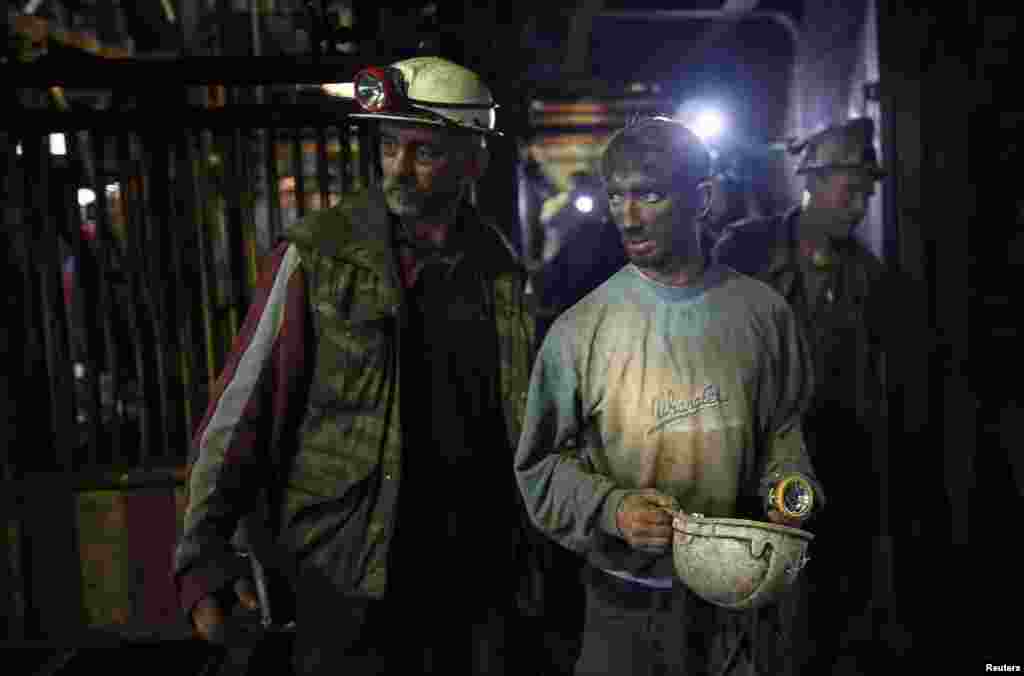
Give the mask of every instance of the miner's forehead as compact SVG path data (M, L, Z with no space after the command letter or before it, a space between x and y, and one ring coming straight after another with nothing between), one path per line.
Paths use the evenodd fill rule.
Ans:
M382 138L394 139L404 143L419 143L437 145L442 145L448 147L463 147L474 140L474 135L444 128L440 126L398 122L398 121L383 120L379 123L378 132Z
M414 141L440 144L452 141L451 136L443 127L391 121L381 121L379 125L379 132L382 137L398 139L402 141Z

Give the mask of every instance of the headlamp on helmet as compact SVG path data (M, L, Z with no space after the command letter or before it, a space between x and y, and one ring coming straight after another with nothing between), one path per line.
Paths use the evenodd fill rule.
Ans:
M402 91L400 73L388 68L374 67L369 67L360 71L354 79L354 95L356 103L366 112L374 113L405 108L404 93Z
M330 93L355 100L361 111L351 117L383 119L460 128L487 134L501 135L494 128L494 111L497 107L488 88L474 72L439 57L416 57L396 62L388 67L370 66L358 72L353 82L324 88Z

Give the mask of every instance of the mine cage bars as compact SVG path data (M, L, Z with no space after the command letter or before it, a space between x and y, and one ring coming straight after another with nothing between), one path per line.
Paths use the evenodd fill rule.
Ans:
M9 322L8 371L10 375L0 481L0 604L5 612L0 648L69 649L137 640L185 639L192 634L177 608L170 572L174 545L180 532L190 440L244 316L260 260L286 225L375 181L376 150L370 126L352 124L350 104L315 95L305 102L260 103L271 89L297 91L295 73L308 84L352 79L352 65L317 61L305 73L295 59L262 57L234 63L240 68L156 67L156 81L142 63L96 64L73 83L57 72L31 66L11 68L9 84L41 91L57 85L119 88L133 82L132 105L103 110L8 110L0 133L1 189L9 277L19 290ZM187 103L197 93L213 91L201 106Z

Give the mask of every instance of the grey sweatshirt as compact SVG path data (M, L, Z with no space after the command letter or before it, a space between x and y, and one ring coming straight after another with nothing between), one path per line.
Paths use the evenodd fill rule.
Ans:
M672 575L671 554L653 555L632 550L619 536L614 515L629 489L655 488L676 498L685 512L717 517L763 518L764 514L736 514L741 498L761 498L767 479L792 470L814 477L803 439L800 417L812 394L813 376L807 346L787 302L767 285L722 266L711 266L699 282L685 287L667 287L644 276L635 266L629 264L559 317L544 340L532 371L524 429L515 459L515 475L534 524L563 546L586 556L595 567L649 577ZM816 485L818 505L824 501L820 486Z

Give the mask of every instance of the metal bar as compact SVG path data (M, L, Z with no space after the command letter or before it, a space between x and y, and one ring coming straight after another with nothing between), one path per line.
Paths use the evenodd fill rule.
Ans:
M209 308L212 297L210 289L209 266L209 257L204 235L206 228L205 212L200 190L199 173L192 133L186 128L179 139L182 180L186 181L185 199L188 221L192 226L191 232L195 245L195 257L190 262L198 272L199 284L198 294L193 294L193 309L192 318L202 334L202 353L206 358L201 361L206 364L205 383L212 384L215 377L213 351L213 331ZM193 430L191 424L188 429L190 436ZM196 375L197 381L200 376L197 369ZM197 410L197 416L201 416L201 412Z
M325 127L319 126L316 131L317 135L317 165L318 183L320 199L320 209L325 209L329 207L329 176L327 150L328 141Z
M92 343L96 321L96 301L93 297L94 286L103 284L103 280L95 275L92 263L92 252L83 241L81 209L77 199L77 191L74 185L68 183L63 186L65 194L65 214L69 216L67 230L72 246L75 260L73 298L72 308L82 308L81 312L69 309L72 327L80 319L83 325L77 328L81 331L86 369L84 375L87 390L89 439L87 460L89 465L95 465L98 461L102 416L100 403L99 370L96 348ZM81 165L92 164L83 157L88 151L83 134L68 134L68 151L71 158L82 158ZM82 408L82 402L77 402L77 408ZM99 200L101 195L97 194L95 199ZM80 388L75 388L76 395Z
M258 275L258 266L259 254L257 244L256 206L257 202L257 168L256 163L259 149L257 131L252 128L241 128L239 134L242 142L240 146L241 160L241 183L243 189L242 198L243 232L245 239L245 257L247 265L246 292L249 297L251 289L255 287Z
M21 322L25 336L23 356L21 370L22 382L39 381L34 376L38 366L38 352L41 332L38 309L32 301L37 295L34 237L30 235L32 218L27 205L30 192L29 162L25 161L18 172L11 171L10 176L18 176L19 180L18 211L14 214L16 227L12 232L16 236L12 243L20 265L22 313ZM11 461L11 477L18 477L25 472L30 458L20 445L12 449L17 453ZM28 138L22 137L24 148L29 148ZM9 166L15 168L15 162L11 158ZM35 462L38 457L31 457ZM18 421L24 420L20 415Z
M270 242L272 248L282 233L282 214L280 196L280 180L277 163L278 143L278 128L271 127L266 130L266 143L265 147L266 163L266 179L270 232Z
M166 294L171 290L164 277L164 272L167 266L165 240L171 227L169 220L170 199L168 193L170 182L169 167L169 152L165 142L149 135L141 155L151 161L142 161L143 175L143 218L147 222L148 242L147 257L152 264L146 277L143 281L153 334L160 418L154 426L159 428L160 447L156 455L167 458L171 451L169 427L173 424L172 411L170 405L170 371L166 365L177 360L167 358L176 352L170 338L173 332L168 323L173 320L173 314L169 311Z
M32 63L5 65L5 82L9 87L40 88L59 86L71 88L108 88L115 82L122 89L149 89L155 81L168 88L202 85L249 86L289 83L319 86L327 82L351 81L359 70L368 64L392 62L417 55L416 49L382 50L369 43L356 55L342 55L319 59L301 55L271 56L191 56L183 58L139 58L97 61L88 68L69 68L57 58L44 57Z
M169 165L175 167L173 181L168 183L172 197L169 201L169 225L167 232L174 289L171 295L173 302L172 320L175 324L178 334L178 358L175 365L181 376L181 386L178 390L181 397L180 417L175 433L186 456L190 443L192 419L191 396L195 370L193 355L194 347L190 308L190 285L186 283L183 267L183 259L186 255L185 238L181 237L179 228L193 218L193 212L186 207L183 208L187 173L183 171L181 150L175 142L169 149L170 156ZM174 458L185 461L187 457Z
M131 133L123 133L117 138L122 205L125 222L126 255L124 259L125 266L124 273L128 288L127 313L134 346L136 373L136 408L139 420L138 457L137 462L146 462L150 440L149 427L149 413L146 400L148 392L148 376L144 365L142 328L138 312L138 303L140 298L139 285L145 281L136 278L142 276L141 264L144 253L139 242L140 236L138 219L135 214L139 206L139 199L131 193L135 192L141 197L141 177L136 175Z
M4 230L3 241L9 246L8 261L18 257L20 252L17 240L21 238L24 229L19 222L24 211L21 207L20 191L16 188L16 179L19 175L16 159L16 139L5 130L0 136L0 152L3 158L5 170L0 178L0 203L3 207L2 213ZM0 423L3 435L0 439L0 479L10 479L13 475L13 466L10 448L11 441L16 437L14 424L17 419L16 410L6 415ZM5 402L16 402L10 387L14 380L6 377L3 381ZM8 318L8 327L18 326L18 317ZM20 365L14 361L7 372L12 374ZM15 335L13 331L8 334L8 340L13 341ZM22 290L9 289L9 293L19 294ZM12 278L23 267L18 265L19 269L10 273ZM26 331L29 327L23 323L22 330ZM0 509L0 518L5 513ZM18 299L24 302L23 298Z
M304 161L302 143L302 127L296 127L293 131L293 147L292 149L293 157L294 193L298 219L305 218L306 212L305 185L304 180Z
M141 106L132 110L80 110L72 116L51 111L20 108L6 111L5 118L7 124L29 134L63 130L96 129L110 132L151 130L166 133L167 119L173 119L176 125L184 127L197 127L224 132L239 128L280 127L308 127L336 123L338 119L357 111L353 103L334 99L316 103L272 104L250 104L240 103L217 108L205 108L186 105Z
M226 335L221 330L223 325L216 321L220 310L221 288L216 268L216 253L213 248L215 244L213 234L214 229L209 212L212 191L210 187L209 168L213 140L211 132L201 128L198 133L200 157L197 166L197 186L202 219L199 234L199 241L204 245L203 268L207 278L206 312L209 323L209 338L208 349L210 376L208 383L211 391L222 360Z
M30 163L31 170L26 172L26 178L33 182L27 192L31 197L38 236L34 242L38 253L39 300L43 315L43 330L50 395L50 412L55 454L53 458L54 466L70 472L72 457L72 446L69 432L72 420L70 394L70 362L65 351L66 342L62 295L60 291L60 265L57 230L50 207L50 173L48 139L30 136L32 142L26 142L24 152Z
M98 303L102 321L106 359L106 366L109 373L111 385L110 395L111 407L111 417L109 422L111 461L121 456L122 417L118 403L120 399L120 360L112 326L112 317L118 317L116 299L112 300L110 296L113 280L108 259L117 245L108 220L106 187L102 169L104 165L106 137L99 133L92 133L96 171L94 177L94 189L97 195L96 224L96 258L99 270L98 291Z
M0 493L0 527L4 528L0 540L0 607L4 614L1 626L5 636L20 638L24 636L24 612L20 602L24 597L25 590L17 563L21 525L19 503ZM4 206L4 241L9 246L8 261L21 257L21 245L24 229L20 221L21 191L16 187L18 174L15 139L6 132L1 135L0 152L3 156L5 171L0 180L0 201ZM14 378L4 378L2 396L7 404L7 413L0 422L0 481L13 481L15 471L11 448L17 437L18 412ZM9 272L13 288L7 290L22 302L29 296L24 289L18 289L14 277L22 273L23 265L17 265L18 269ZM7 372L14 376L22 360L13 360ZM18 326L19 317L9 317L9 327ZM15 537L11 543L7 537L13 524ZM14 332L9 329L8 342L16 340ZM22 332L27 331L28 325L22 323Z
M225 164L225 179L228 207L227 231L228 237L231 282L233 286L234 303L237 309L239 319L244 316L248 305L249 286L246 281L244 222L242 198L247 189L244 179L244 161L242 147L241 131L237 129L231 134L229 141L230 161ZM236 325L233 331L238 332L240 325Z

